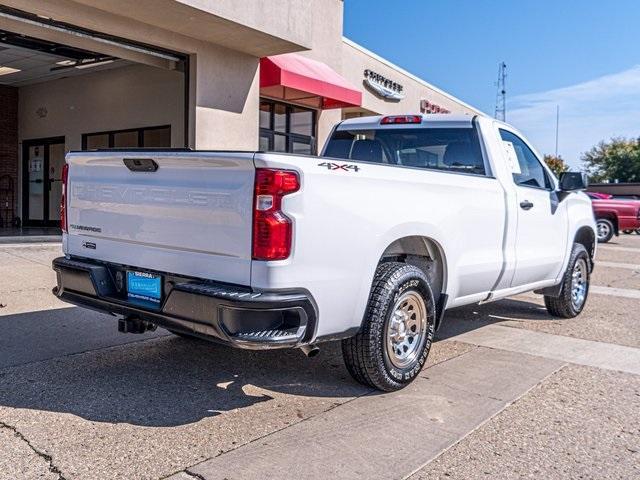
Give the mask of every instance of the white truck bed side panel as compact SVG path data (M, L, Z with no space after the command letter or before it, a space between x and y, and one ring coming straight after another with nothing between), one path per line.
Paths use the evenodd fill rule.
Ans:
M440 244L446 256L446 290L453 305L458 298L482 292L486 295L497 280L502 264L502 245L505 214L503 190L496 179L476 176L380 165L358 162L359 171L331 170L318 165L331 159L264 154L255 154L256 167L294 169L300 172L302 187L299 192L285 197L283 204L284 212L295 221L292 258L279 262L252 262L252 285L261 288L307 288L318 303L320 318L318 336L335 333L360 325L377 264L383 252L393 241L406 236L425 235Z

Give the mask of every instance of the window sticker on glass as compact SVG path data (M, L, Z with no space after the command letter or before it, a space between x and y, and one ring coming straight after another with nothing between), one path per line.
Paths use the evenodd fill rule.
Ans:
M512 142L507 141L503 141L507 158L507 164L513 174L522 174L516 151Z

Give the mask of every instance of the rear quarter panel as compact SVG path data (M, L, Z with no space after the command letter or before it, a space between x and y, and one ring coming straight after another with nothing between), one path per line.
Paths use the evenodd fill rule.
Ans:
M255 154L256 167L292 169L300 172L301 190L284 198L283 210L295 223L292 255L289 259L278 262L252 262L252 286L267 289L304 287L312 293L319 307L319 320L318 336L340 333L361 324L377 264L384 250L396 239L416 235L428 237L441 246L446 257L444 286L451 299L478 292L479 285L491 285L498 277L502 260L501 246L504 226L504 208L503 191L495 178L446 173L411 168L333 160L337 163L357 165L358 170L329 169L321 164L332 159L271 154ZM476 243L472 252L468 247L470 240Z

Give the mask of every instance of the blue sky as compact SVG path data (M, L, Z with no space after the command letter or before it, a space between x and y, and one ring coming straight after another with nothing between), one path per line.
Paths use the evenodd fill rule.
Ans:
M560 105L560 130L559 153L574 167L580 167L579 155L601 140L617 136L640 137L640 0L510 0L384 0L345 0L344 34L349 38L489 114L494 115L498 62L507 62L507 121L523 131L542 153L554 153L556 105Z

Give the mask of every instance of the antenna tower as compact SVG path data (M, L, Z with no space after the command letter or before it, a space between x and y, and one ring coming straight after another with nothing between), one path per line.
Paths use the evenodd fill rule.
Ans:
M499 65L497 87L496 99L495 112L494 117L499 120L506 121L506 84L505 82L507 74L506 73L506 63L502 61Z

